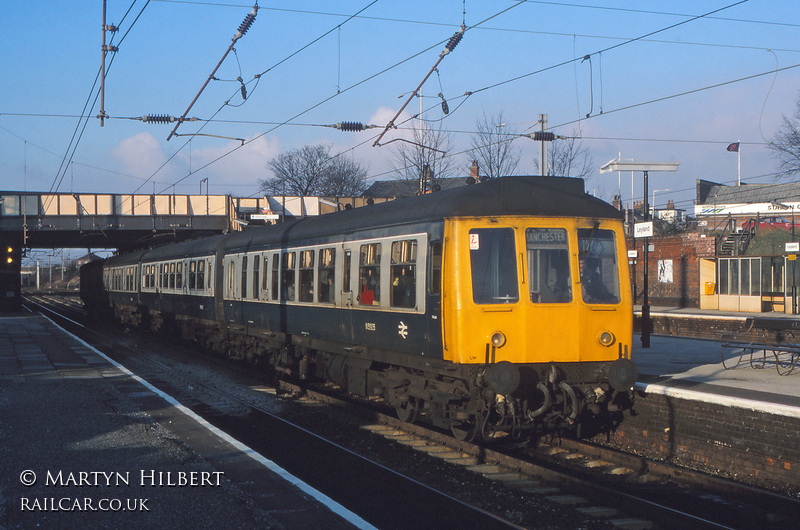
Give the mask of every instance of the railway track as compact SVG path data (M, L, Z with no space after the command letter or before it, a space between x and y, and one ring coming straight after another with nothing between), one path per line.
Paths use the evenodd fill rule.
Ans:
M282 383L282 389L302 397L293 402L314 412L303 414L312 418L300 424L301 431L308 433L310 424L318 423L319 404L329 404L323 415L335 414L342 425L348 423L363 432L389 440L406 452L413 450L419 459L429 458L439 462L448 473L477 476L479 484L494 484L502 497L533 499L539 504L554 506L553 510L577 514L561 523L567 527L579 523L575 516L590 522L588 527L652 528L707 528L792 527L800 512L796 501L739 484L578 441L559 440L557 444L542 444L534 451L494 448L457 441L450 436L424 426L405 423L373 407L354 414L351 410L352 400L329 388L318 390ZM275 391L262 386L254 386L243 396L222 390L191 375L175 375L175 367L138 350L135 357L128 354L128 360L147 364L142 368L154 372L153 377L170 382L170 391L192 386L195 393L187 397L198 411L230 429L236 418L273 414L253 399ZM37 297L26 300L46 311L57 311L79 324L84 317L79 301L53 297ZM491 521L488 527L504 525L540 526L524 516L515 517L505 508L502 516L495 516L483 507L477 513ZM448 514L449 523L462 519L429 499L437 488L424 486L417 477L410 481L422 488L421 504L436 505L434 512ZM251 421L241 428L243 437L249 432L271 432L286 419L273 419L254 428ZM481 506L503 505L486 495ZM396 526L400 519L388 518L381 527ZM308 473L310 478L320 474L316 463ZM282 457L289 461L298 457L288 453ZM390 491L399 491L410 486L394 486ZM279 451L280 447L265 447L264 451ZM451 502L469 504L445 495ZM371 476L373 471L363 471L359 476ZM352 458L354 450L341 449ZM294 441L290 453L297 453ZM330 457L342 463L344 457ZM408 512L412 502L400 511ZM403 505L395 498L390 504ZM330 484L334 491L342 485Z

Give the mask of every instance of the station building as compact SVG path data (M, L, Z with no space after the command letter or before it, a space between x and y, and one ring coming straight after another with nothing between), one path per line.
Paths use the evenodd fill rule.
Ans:
M752 184L730 186L703 180L697 180L693 220L684 231L649 238L649 298L652 305L661 305L730 311L799 313L800 269L796 260L800 247L800 183ZM628 249L638 253L629 259L635 292L638 297L644 277L640 267L644 241L629 238ZM626 217L633 221L637 217L635 211Z

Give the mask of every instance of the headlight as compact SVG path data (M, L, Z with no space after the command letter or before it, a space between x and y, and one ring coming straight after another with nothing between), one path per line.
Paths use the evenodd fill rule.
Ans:
M492 335L491 340L493 347L499 348L503 346L506 342L506 338L502 332L497 332Z
M607 347L612 345L615 341L614 334L609 331L603 331L598 337L600 344Z

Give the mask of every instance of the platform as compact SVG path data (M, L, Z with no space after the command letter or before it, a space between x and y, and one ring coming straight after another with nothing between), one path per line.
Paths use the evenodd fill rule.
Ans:
M640 334L635 334L633 342L632 358L640 373L637 389L648 392L668 392L673 396L743 407L754 410L800 418L800 370L794 370L790 375L780 376L772 363L760 369L752 368L746 361L733 369L724 369L721 360L721 346L719 340L710 338L692 338L651 334L650 348L641 348ZM727 324L744 327L747 317L766 316L762 313L737 313L681 308L656 308L651 309L653 318L682 320L697 320L697 328L705 328L708 335L718 337L717 329L724 329ZM727 350L726 359L732 359L734 365L738 356ZM775 314L774 318L797 318L790 315Z
M0 317L0 528L119 528L124 527L175 528L357 528L371 528L365 521L210 425L170 398L41 316L27 314Z

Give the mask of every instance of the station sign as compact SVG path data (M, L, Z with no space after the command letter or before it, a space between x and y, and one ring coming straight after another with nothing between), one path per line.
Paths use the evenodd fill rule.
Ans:
M638 251L636 250L628 250L627 253L627 257L631 259L635 259L638 258Z
M785 251L788 252L800 252L800 242L789 242L785 243Z
M653 222L651 221L649 222L635 223L634 228L634 238L649 237L653 237Z

